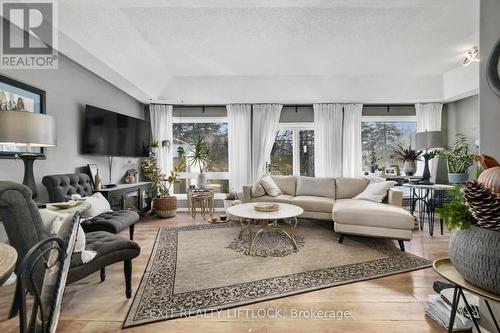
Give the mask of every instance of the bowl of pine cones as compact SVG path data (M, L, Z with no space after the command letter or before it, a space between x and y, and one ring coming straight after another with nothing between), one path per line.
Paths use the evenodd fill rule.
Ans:
M464 198L473 222L469 227L455 230L452 234L449 245L449 256L457 271L469 282L483 289L500 295L500 257L500 195L499 190L500 186L500 166L495 159L484 155L476 158L486 170L475 180L467 182L463 188Z

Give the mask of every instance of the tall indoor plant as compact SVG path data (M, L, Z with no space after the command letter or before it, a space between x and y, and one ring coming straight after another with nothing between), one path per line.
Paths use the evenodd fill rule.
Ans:
M189 147L189 161L190 166L199 168L199 173L197 179L197 184L199 188L205 188L207 185L207 180L205 172L208 164L209 163L210 151L206 142L203 136L198 136Z
M411 146L407 148L397 145L391 157L396 160L403 163L403 170L406 176L413 176L415 173L417 168L416 161L420 160L420 157L423 151L417 151L412 149Z
M170 189L173 184L177 182L179 174L185 170L185 159L181 159L178 165L171 170L168 177L164 174L159 166L157 157L155 151L160 148L156 141L152 141L150 145L150 156L142 161L140 166L145 176L151 180L153 193L156 193L156 197L153 201L153 208L158 216L163 217L172 217L176 215L177 203L177 198L170 195ZM161 148L166 148L171 145L163 141Z
M474 162L474 154L469 152L469 145L465 136L461 134L457 134L455 143L451 146L437 150L436 153L439 157L441 159L445 160L447 165L449 182L453 184L464 184L468 179L468 169Z

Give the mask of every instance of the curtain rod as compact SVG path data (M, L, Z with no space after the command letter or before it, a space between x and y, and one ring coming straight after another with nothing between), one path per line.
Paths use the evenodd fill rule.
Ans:
M189 104L177 105L173 104L173 107L179 108L196 107L200 107L204 108L211 107L226 107L226 104ZM363 106L370 107L414 107L415 104L363 104ZM284 108L285 107L311 107L314 105L312 104L282 104ZM244 104L260 104L258 103L241 103ZM342 104L350 104L348 103L339 103Z

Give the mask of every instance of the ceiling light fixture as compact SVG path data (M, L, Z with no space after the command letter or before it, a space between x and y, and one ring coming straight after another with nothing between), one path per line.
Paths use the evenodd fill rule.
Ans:
M479 50L477 46L473 46L475 47L470 48L466 51L464 61L463 59L462 64L464 67L467 66L473 62L479 62Z

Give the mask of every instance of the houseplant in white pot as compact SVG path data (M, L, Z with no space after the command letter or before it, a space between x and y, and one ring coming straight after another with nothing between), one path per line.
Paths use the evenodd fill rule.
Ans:
M416 161L420 160L420 157L423 151L417 151L412 149L411 146L407 148L397 145L395 150L393 152L392 158L398 161L403 163L403 170L406 176L412 176L415 174L417 167Z
M442 159L446 161L448 172L448 179L450 184L464 184L468 179L468 168L474 164L474 154L469 152L469 145L465 136L460 134L457 134L455 143L451 146L437 150L436 153L440 159Z
M205 188L207 185L207 180L205 172L207 166L209 162L210 151L203 137L199 135L189 147L189 163L191 167L196 167L200 170L197 179L197 184L199 188Z
M176 215L177 203L177 198L170 195L170 189L173 184L178 181L177 177L185 168L185 159L181 159L178 165L171 170L168 177L164 174L159 166L155 151L155 149L152 149L149 157L143 160L140 165L143 172L144 176L151 180L152 184L152 191L157 195L153 201L153 209L159 217L172 217ZM156 148L153 141L152 148Z

